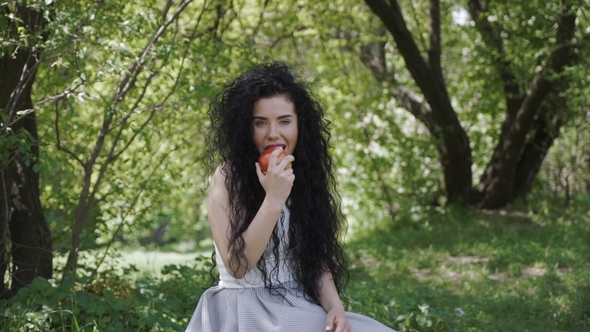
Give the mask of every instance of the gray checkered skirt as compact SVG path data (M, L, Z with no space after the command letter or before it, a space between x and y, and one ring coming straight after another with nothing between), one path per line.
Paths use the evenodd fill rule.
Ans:
M186 331L191 332L295 332L325 331L326 323L326 311L320 306L305 299L301 290L297 288L297 282L290 281L284 284L284 289L272 290L263 287L231 288L212 287L204 292L190 321ZM347 312L346 315L352 328L352 332L396 332L390 328L371 318L355 313Z

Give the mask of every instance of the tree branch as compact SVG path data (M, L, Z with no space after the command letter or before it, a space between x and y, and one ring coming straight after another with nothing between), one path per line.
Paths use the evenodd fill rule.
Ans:
M395 40L398 49L405 61L406 67L425 98L429 108L422 107L420 114L424 115L424 123L435 137L440 138L436 145L445 177L448 201L466 201L471 189L471 167L472 159L468 136L461 125L452 105L445 85L433 69L428 66L426 61L422 56L406 24L397 0L390 0L388 5L382 0L365 0L371 9L382 21ZM437 25L436 18L436 6L434 6L435 18L433 24ZM433 35L437 36L436 30ZM433 122L428 122L431 118Z
M561 73L563 69L570 61L570 52L573 46L571 43L574 33L576 17L575 13L571 11L571 6L567 5L567 0L564 0L564 8L558 22L555 49L550 55L543 69L534 77L528 94L524 99L516 116L516 122L521 124L512 130L525 133L519 133L526 135L531 122L541 103L550 91L554 83L552 78L549 77L553 74ZM525 120L524 124L518 120Z
M124 130L132 114L136 112L139 104L143 99L152 80L157 74L152 72L148 77L140 94L133 105L121 120L120 119L119 129L114 139L109 152L105 164L108 164L114 160L130 146L137 134L137 130L134 134L127 142L123 148L119 151L115 152L116 147L121 139ZM155 109L154 109L148 118L148 122L153 116ZM143 128L147 122L140 127Z
M26 89L30 87L36 76L36 72L40 62L36 54L32 51L26 52L21 51L16 56L18 57L27 52L27 58L24 62L23 68L20 76L5 106L5 111L8 115L6 123L14 124L19 118L17 113L21 107L17 103L22 100L22 96ZM9 125L3 125L0 132L4 131Z
M516 174L513 186L511 200L526 196L530 190L541 165L554 141L558 136L564 119L567 112L567 101L560 94L562 91L562 86L558 86L553 89L541 107L541 109L534 122L533 127L528 140L521 153L516 169Z
M418 41L418 45L424 50L428 50L429 46L424 37L424 33L420 33L427 28L422 26L422 20L418 14L415 7L415 2L411 1L407 6L409 15L411 14L416 25L416 27L418 31L418 33L416 33L415 37Z
M66 147L64 147L61 143L59 124L59 118L58 103L54 103L55 115L55 119L54 123L56 135L56 143L57 149L64 152L68 154L75 160L83 167L84 167L84 161L83 161L72 151Z
M390 5L388 5L382 0L365 0L373 12L382 20L386 27L394 38L399 51L405 60L406 66L416 83L424 95L425 99L433 110L433 116L437 118L436 123L443 126L450 125L455 127L456 117L445 87L436 77L432 72L421 54L417 45L408 29L400 8L396 0L390 0Z
M153 167L149 175L142 182L138 190L132 200L127 209L123 214L121 218L122 220L113 233L104 250L102 257L97 264L91 277L90 280L94 280L93 279L103 262L107 255L110 248L114 242L116 237L122 228L128 215L130 214L132 209L136 206L137 202L142 195L146 188L148 183L151 179L155 173L158 168L163 164L167 157L179 148L175 148L165 153L158 163Z
M178 19L180 15L193 0L184 0L176 9L173 15L167 20L163 24L159 25L155 33L146 45L139 56L129 70L121 80L110 104L104 115L103 122L91 154L83 165L84 169L84 181L77 208L73 231L71 248L64 272L73 271L76 269L80 238L86 219L95 199L98 189L111 161L114 154L114 148L118 141L118 137L114 142L105 161L101 166L96 180L93 186L91 182L92 168L104 147L106 137L111 127L117 106L135 86L138 76L142 72L153 47L168 27ZM64 280L67 275L64 273Z
M492 59L499 72L503 84L503 88L506 100L507 114L505 125L510 126L514 119L514 117L520 106L524 97L517 80L511 69L511 63L506 58L502 38L500 34L501 27L496 27L489 22L488 17L488 9L478 0L469 0L469 11L471 16L475 23L475 26L481 35L486 45L492 49Z
M515 175L518 161L518 156L521 152L535 117L538 113L541 104L550 92L555 83L550 75L562 73L564 67L571 62L571 52L573 48L571 41L574 35L576 15L566 0L564 0L562 12L558 19L555 48L551 53L542 70L534 77L529 91L515 115L513 124L502 131L498 144L477 188L479 192L487 194L479 204L480 207L494 207L504 205L510 197L510 193L506 194L505 190L510 184Z
M396 84L398 84L393 74L388 74L385 58L385 51L386 41L378 41L363 45L360 48L360 52L361 60L370 71L376 80L381 83L390 82ZM385 32L381 29L378 33L379 37L383 36Z
M431 23L430 42L430 46L428 51L429 63L430 68L432 71L434 76L438 79L441 86L444 86L444 79L441 64L441 29L440 6L440 0L430 0L430 13Z
M127 93L133 88L139 74L143 69L145 61L151 50L165 31L166 31L167 27L177 20L179 16L193 0L184 0L178 7L174 13L164 24L160 25L152 38L144 48L140 56L124 77L119 84L117 91L113 99L113 105L115 105L124 98Z
M434 137L439 138L441 133L436 129L436 123L433 117L432 110L429 105L419 98L412 90L401 85L395 78L394 74L387 71L385 60L385 42L377 42L370 44L361 46L361 60L370 71L377 81L381 83L387 83L391 88L390 90L396 102L421 121L427 128Z

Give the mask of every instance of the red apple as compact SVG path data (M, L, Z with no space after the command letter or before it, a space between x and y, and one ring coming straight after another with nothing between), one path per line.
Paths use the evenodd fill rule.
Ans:
M271 153L274 151L274 148L270 148L263 151L259 157L258 162L260 166L263 173L265 175L267 171ZM277 158L277 163L280 163L282 159L288 155L285 151L281 151ZM291 163L289 163L286 167L286 168L290 168L292 167Z

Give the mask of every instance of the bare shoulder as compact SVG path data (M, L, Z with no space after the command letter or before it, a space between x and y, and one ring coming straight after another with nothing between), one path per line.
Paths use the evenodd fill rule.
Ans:
M225 209L228 204L228 193L226 185L226 178L228 177L226 164L222 164L217 167L214 173L212 181L209 188L208 197L208 204L210 209L216 206Z
M225 182L225 180L227 176L227 168L225 164L224 162L224 164L220 164L216 169L213 176L213 181L211 186L214 186L216 183L221 182Z
M210 189L215 189L220 186L225 188L225 184L226 180L229 175L228 172L229 168L226 163L223 163L218 166L215 171L213 177L210 187Z

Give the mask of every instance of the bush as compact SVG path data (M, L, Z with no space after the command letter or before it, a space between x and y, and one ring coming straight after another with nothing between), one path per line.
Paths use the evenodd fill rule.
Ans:
M36 279L27 287L22 289L12 299L0 301L2 331L158 331L183 331L205 287L211 283L207 258L199 258L190 266L183 266L170 265L163 268L161 278L157 279L146 277L135 280L130 276L132 272L138 272L133 267L125 269L122 274L114 269L98 273L93 279L86 276L71 276L60 284L54 280Z

